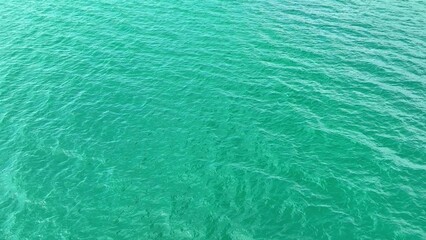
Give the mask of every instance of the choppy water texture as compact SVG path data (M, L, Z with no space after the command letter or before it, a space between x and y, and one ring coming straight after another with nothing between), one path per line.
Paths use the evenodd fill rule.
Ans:
M426 2L422 0L337 1L325 0L275 1L81 1L3 1L0 7L0 239L227 239L240 240L263 239L426 239Z

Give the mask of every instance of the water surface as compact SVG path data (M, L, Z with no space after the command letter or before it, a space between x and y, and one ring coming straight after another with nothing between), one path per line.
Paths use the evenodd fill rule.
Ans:
M62 1L11 1L0 2L0 239L276 239L426 239L426 4L424 0L333 1L329 0L273 1L182 1L172 2L146 1Z

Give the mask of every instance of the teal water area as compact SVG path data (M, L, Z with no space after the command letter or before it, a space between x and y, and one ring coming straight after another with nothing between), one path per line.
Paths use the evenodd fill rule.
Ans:
M0 1L0 239L225 239L240 240L265 239L426 239L426 4L424 0L333 1L329 0L273 1L161 1L65 0L23 1Z

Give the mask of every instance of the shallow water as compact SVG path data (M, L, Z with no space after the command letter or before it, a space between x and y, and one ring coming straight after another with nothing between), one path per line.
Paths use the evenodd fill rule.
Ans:
M273 1L181 1L173 3L161 3L157 1L52 1L11 1L0 2L0 239L382 239L426 239L426 27L426 5L424 0L333 1L329 0Z

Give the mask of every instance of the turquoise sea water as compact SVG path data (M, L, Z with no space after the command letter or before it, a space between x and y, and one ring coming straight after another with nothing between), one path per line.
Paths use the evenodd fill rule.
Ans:
M90 1L20 1L0 1L0 239L225 239L240 240L263 239L426 239L426 4L424 0L333 1L329 0L271 1L116 1L110 0Z

